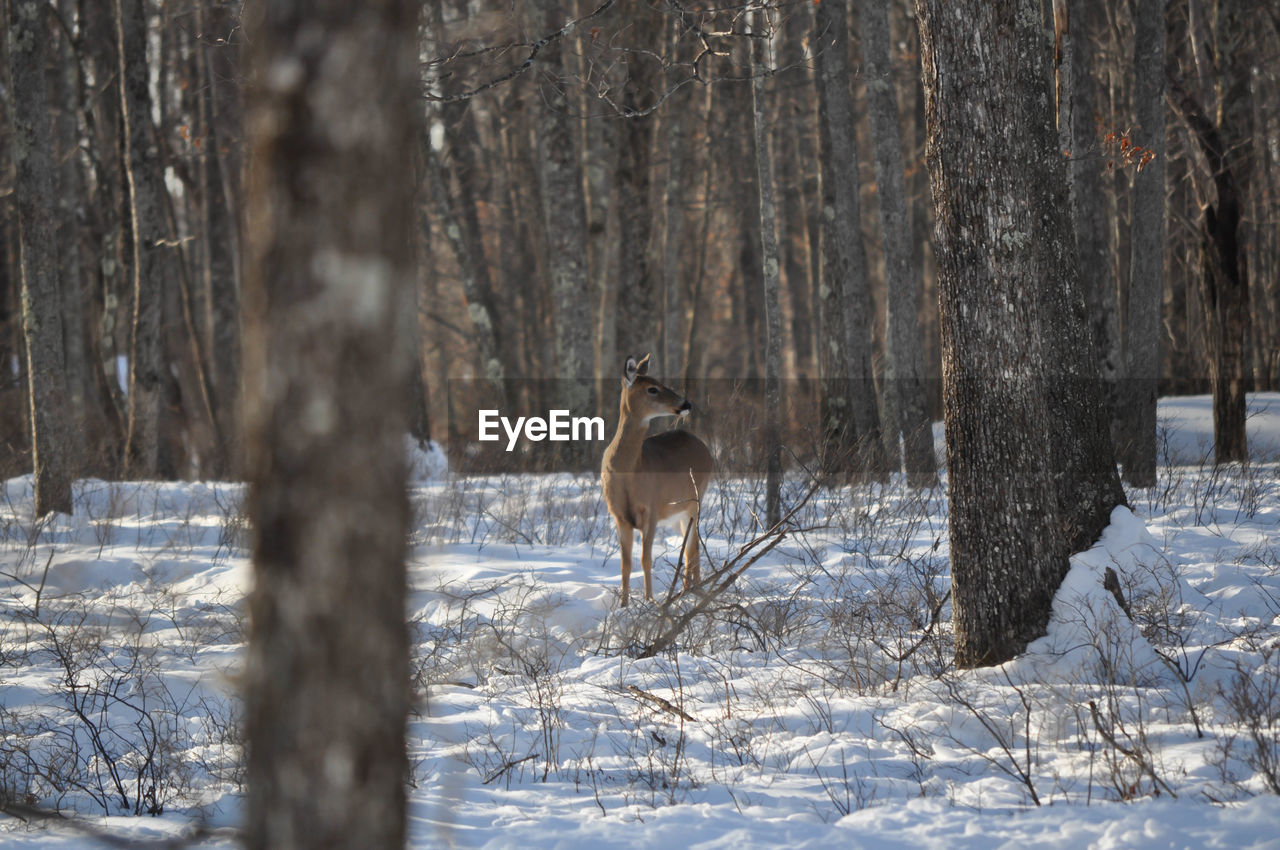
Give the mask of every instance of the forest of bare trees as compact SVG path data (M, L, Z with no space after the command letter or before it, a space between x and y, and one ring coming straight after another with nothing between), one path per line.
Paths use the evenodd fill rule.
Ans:
M555 399L611 417L618 364L629 354L654 353L658 374L694 385L701 379L711 420L765 376L774 346L786 401L777 407L788 463L852 458L879 470L906 467L927 482L933 464L919 437L942 412L942 355L916 11L905 2L775 2L760 7L614 0L525 4L449 0L424 5L420 21L421 136L400 173L417 188L418 334L417 430L462 455L477 405L508 404L539 412ZM240 2L9 0L0 163L0 351L7 366L0 394L0 474L23 474L40 458L42 505L66 508L65 483L75 477L240 478L240 266L247 234L244 102L252 90L243 55L254 34ZM1214 392L1219 458L1243 457L1244 392L1280 383L1280 80L1280 16L1265 2L1160 2L1043 4L1037 26L1054 76L1059 138L1034 153L1064 161L1089 322L1117 424L1117 446L1134 481L1149 478L1154 393ZM772 194L770 224L758 199ZM739 415L714 424L731 433Z

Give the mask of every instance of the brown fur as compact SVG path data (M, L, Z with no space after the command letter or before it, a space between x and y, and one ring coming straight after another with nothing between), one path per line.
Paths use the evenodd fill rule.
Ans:
M646 375L649 356L638 363L629 359L624 372L618 429L603 458L601 477L604 500L618 527L621 550L622 606L628 605L633 535L638 528L642 536L641 560L646 599L652 599L652 545L658 523L684 513L685 559L684 589L688 589L699 581L700 540L697 531L700 501L712 474L711 452L701 440L688 431L676 430L645 438L648 420L659 416L688 415L689 401Z

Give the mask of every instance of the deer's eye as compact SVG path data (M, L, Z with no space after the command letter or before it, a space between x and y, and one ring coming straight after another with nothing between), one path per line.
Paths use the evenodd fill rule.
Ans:
M655 386L650 386L647 390L648 394L657 396L658 390Z

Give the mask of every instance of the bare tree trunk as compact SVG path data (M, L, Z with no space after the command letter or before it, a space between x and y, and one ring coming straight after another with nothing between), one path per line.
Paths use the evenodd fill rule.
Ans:
M147 21L145 0L115 0L117 42L119 55L119 79L123 117L123 133L133 248L130 260L134 299L129 363L128 434L125 455L125 473L136 478L154 478L158 472L160 425L163 391L163 349L161 337L162 286L174 277L172 258L176 247L167 229L161 164L152 117L152 102L146 50Z
M1125 479L1135 486L1150 487L1156 484L1157 446L1156 405L1160 362L1159 339L1164 281L1166 173L1165 140L1165 0L1140 0L1137 9L1134 73L1137 127L1130 133L1134 142L1149 151L1153 158L1139 168L1133 183L1129 297L1127 313L1126 363L1123 399L1122 435L1117 445Z
M501 173L501 267L504 280L520 280L522 284L515 293L503 292L505 296L518 296L494 314L499 322L503 350L514 353L516 359L507 363L509 375L546 375L553 369L554 333L534 332L534 329L551 327L549 272L546 246L547 230L541 211L541 202L537 179L538 168L531 128L532 117L524 106L539 96L535 92L536 79L529 78L505 100L505 110L522 110L522 120L510 121L494 115L493 136L502 139L503 151L502 167L494 170ZM509 390L510 403L523 405L528 409L544 409L541 382L522 381Z
M1253 217L1256 258L1248 267L1254 270L1252 275L1257 284L1252 294L1257 316L1255 323L1255 391L1275 391L1280 388L1280 233L1278 228L1265 226L1268 212L1280 209L1280 151L1274 146L1261 146L1258 157L1254 194L1256 212ZM1255 131L1259 137L1280 138L1280 105L1273 96L1268 110L1263 107L1268 101L1265 94L1280 91L1280 70L1272 65L1267 72L1252 75L1250 91L1255 105ZM1280 28L1275 35L1280 39Z
M236 222L241 164L239 151L242 114L238 83L240 63L239 22L228 3L200 1L197 11L204 36L199 49L199 64L207 85L202 100L208 134L203 151L201 174L207 233L207 265L209 373L216 430L221 438L216 473L237 478L242 467L239 404L241 392L241 359L239 230Z
M620 122L603 120L586 121L584 159L586 177L588 212L588 247L592 281L596 282L592 293L594 323L592 327L593 350L597 379L613 376L617 368L615 362L617 350L615 316L617 291L613 282L617 279L618 217L615 213L616 192L612 191L615 178L616 141ZM598 415L612 416L615 411L603 392L597 398Z
M443 230L456 257L468 314L481 361L480 371L492 388L494 402L499 409L507 408L514 400L510 397L508 382L515 374L513 369L515 341L505 334L498 308L478 214L475 187L483 170L478 163L479 136L470 103L454 100L441 105L440 115L446 149L435 150L428 138L425 146L427 177L444 222ZM427 4L428 21L439 38L444 34L443 3ZM450 187L449 175L444 166L446 154L452 163L458 188L455 196ZM455 0L461 14L465 14L465 2Z
M431 391L428 376L431 339L426 330L431 324L431 312L438 298L438 279L432 245L430 219L422 196L423 188L422 181L426 171L427 145L420 143L413 159L413 168L419 179L415 192L415 223L413 239L413 258L416 274L412 286L412 316L406 323L406 333L410 335L411 358L408 407L408 432L422 449L427 449L432 440L431 423ZM446 377L439 382L448 397L447 382L448 366L442 355L440 374Z
M861 43L867 79L867 101L875 154L875 169L885 256L887 298L882 420L888 467L898 469L900 434L905 444L905 469L911 486L931 486L937 479L931 422L926 409L919 303L922 283L911 245L912 230L907 203L898 112L891 76L890 51L889 0L861 0Z
M14 166L22 287L22 314L25 342L32 453L35 476L35 511L38 517L53 511L71 514L74 460L71 410L65 372L63 313L61 302L54 187L55 181L46 62L51 26L47 4L33 0L10 0L7 26L10 79L12 84L11 147Z
M1079 289L1062 159L1043 155L1057 145L1048 61L1036 0L991 5L982 0L917 0L929 128L928 155L937 221L938 267L943 334L952 563L958 666L1001 664L1045 631L1053 595L1068 569L1068 555L1094 541L1123 497L1112 457L1107 413L1084 320L1084 301Z
M693 143L691 128L696 115L691 91L680 91L671 98L663 112L667 165L664 199L665 220L664 225L662 273L663 285L662 357L661 362L663 372L671 380L687 372L683 349L685 336L682 330L687 307L683 284L688 273L680 263L688 221L686 210L689 178L689 162L692 157ZM685 23L677 17L672 19L669 48L673 53ZM668 86L676 82L669 79Z
M1173 101L1194 137L1207 165L1214 196L1203 200L1200 220L1202 267L1199 279L1214 400L1214 431L1215 463L1247 461L1246 395L1251 383L1249 344L1252 330L1248 268L1241 224L1252 167L1251 158L1253 142L1248 105L1245 98L1253 61L1247 37L1254 17L1241 6L1228 4L1214 13L1212 22L1195 21L1198 4L1193 3L1189 38L1196 57L1202 92L1198 97L1175 77L1171 79ZM1212 40L1212 58L1205 56L1206 41Z
M63 316L66 379L71 419L69 429L71 458L68 462L78 473L86 468L86 432L92 384L90 379L83 291L83 271L77 215L85 194L78 156L74 154L79 143L78 99L79 81L79 64L72 45L64 33L57 32L56 70L53 78L55 129L54 135L55 187L60 268L58 272ZM75 18L71 0L60 0L57 11L65 21Z
M871 304L868 287L866 254L862 239L855 128L848 53L848 0L828 0L818 6L816 64L820 121L824 235L823 239L822 330L821 354L822 412L826 465L846 468L850 460L877 477L886 470L871 355L870 322Z
M1240 248L1241 200L1233 180L1228 175L1216 180L1218 201L1205 209L1205 229L1204 262L1201 291L1201 303L1206 319L1214 402L1214 431L1215 463L1241 462L1248 459L1246 427L1246 396L1251 382L1248 349L1251 322L1247 274Z
M782 402L780 382L782 333L779 297L780 275L772 165L772 150L767 115L766 79L769 68L768 53L771 29L767 9L756 10L752 23L751 82L753 125L758 182L761 238L761 271L765 317L765 417L763 441L766 458L766 525L771 528L780 521L781 449L780 419Z
M54 189L58 211L58 252L65 365L70 421L68 427L70 457L67 463L78 472L86 469L86 430L91 384L84 321L83 270L77 213L83 202L83 181L76 151L79 141L78 103L79 73L78 60L67 37L55 29L58 51L52 84L54 95ZM73 19L74 11L69 0L60 0L59 13L65 19Z
M90 275L87 323L90 334L91 378L99 416L87 433L92 471L99 476L120 475L123 447L126 440L126 400L116 374L122 321L129 299L126 287L132 287L126 273L132 270L132 262L125 259L128 229L125 213L127 190L123 152L120 87L116 82L119 64L114 3L77 0L77 15L85 49L80 56L86 77L102 81L100 94L92 89L80 92L80 108L94 179L85 185L93 191L83 208L90 228L89 242L96 250L96 262L84 268Z
M736 213L730 217L734 232L729 235L737 249L732 254L739 270L763 269L761 221L757 211L760 195L758 168L740 169L738 163L756 163L757 156L753 86L749 85L734 86L726 83L721 89L724 95L720 103L720 120L727 124L732 154L717 161L718 183L734 188L729 201ZM744 279L742 286L730 286L732 331L728 350L711 355L723 362L730 375L756 381L764 379L766 352L760 344L767 334L763 287Z
M247 845L252 848L401 847L405 841L405 725L409 706L405 555L408 508L404 446L412 351L408 320L413 314L413 179L405 179L418 137L417 60L418 4L409 0L278 0L262 6L250 40L255 84L251 102L250 246L245 281L248 450L255 586L250 601L251 631L246 673L248 753Z
M421 300L423 296L422 287L414 280L412 287L414 292L412 315L409 319L407 333L411 336L412 361L409 380L408 419L408 432L422 449L426 450L432 440L430 410L431 399L426 370L426 356L422 317ZM421 269L430 263L425 239L415 239L416 254L415 259L417 268Z
M24 364L24 343L21 319L21 261L13 255L21 252L12 250L13 231L18 229L7 212L13 208L11 204L7 210L0 210L0 362L18 364L7 380L0 380L0 481L26 473L31 469L29 445L32 430L29 424L30 408ZM9 121L7 113L3 120Z
M591 336L583 331L591 326L593 311L588 263L586 203L583 186L582 160L573 123L573 117L562 79L565 75L562 39L556 39L545 47L540 57L547 79L534 120L537 151L537 173L547 237L548 261L554 314L556 374L560 390L555 400L577 415L589 415L594 409L594 361ZM570 441L559 445L560 459L574 469L590 469L592 464L590 443ZM558 2L541 4L543 31L550 32L563 26L563 10Z
M457 262L461 287L467 303L467 313L474 334L473 338L481 360L482 373L491 386L497 406L502 409L508 406L507 383L508 375L499 335L497 311L492 292L487 262L481 244L469 238L472 233L464 222L466 214L460 213L449 191L449 182L440 160L442 152L428 149L425 153L426 177L444 225L443 229ZM465 207L468 199L463 199L459 204Z
M697 237L697 260L694 271L689 319L683 344L684 376L683 383L686 387L695 375L705 375L705 334L702 324L702 294L707 271L708 242L711 231L713 160L707 145L703 146L705 151L702 166L702 183L700 195L703 208L700 221L695 233ZM715 87L706 85L702 114L707 140L711 138L715 112Z
M619 262L616 320L616 355L606 369L609 373L628 356L640 357L657 349L659 341L659 304L655 292L655 277L648 254L653 222L651 195L652 150L656 117L649 109L656 99L661 80L652 54L660 49L662 31L655 15L645 6L639 6L627 38L636 48L626 53L626 72L621 105L625 117L620 129L621 138L617 168L617 207L620 227ZM667 364L661 364L661 373L669 374Z
M1090 326L1113 420L1118 423L1119 394L1118 383L1124 371L1123 354L1120 343L1116 280L1111 271L1110 247L1107 214L1107 195L1103 183L1101 118L1098 100L1100 85L1095 76L1096 42L1102 37L1099 5L1089 0L1069 0L1070 58L1064 61L1070 107L1069 137L1063 147L1068 154L1071 199L1081 281L1088 306Z
M789 329L796 376L808 375L815 371L813 321L810 310L813 285L810 276L808 219L818 199L806 197L806 168L813 164L813 156L803 156L805 136L811 124L814 86L812 75L805 53L806 41L814 28L810 3L798 3L779 11L784 17L777 40L779 70L773 80L777 145L776 165L781 217L779 224L780 252L786 299L790 309Z

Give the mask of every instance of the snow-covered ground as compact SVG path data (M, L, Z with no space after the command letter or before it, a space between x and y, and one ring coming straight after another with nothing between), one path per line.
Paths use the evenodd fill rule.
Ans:
M793 517L794 529L717 596L667 598L680 542L673 532L655 552L659 601L618 609L618 544L593 480L557 475L454 480L425 454L416 459L409 610L419 703L408 729L413 781L409 810L413 846L572 847L622 846L947 848L1030 847L1280 847L1280 395L1254 396L1250 430L1255 462L1220 470L1208 463L1209 407L1205 397L1162 401L1168 459L1156 488L1131 492L1098 546L1074 559L1046 636L1004 667L964 672L952 670L945 497L896 484L817 492ZM29 477L0 484L0 791L8 800L87 814L93 828L142 839L176 835L197 819L207 831L196 846L232 847L241 808L242 758L233 683L244 639L242 597L250 581L242 488L235 485L80 482L75 515L32 526ZM705 574L741 568L772 541L758 541L759 483L737 479L716 482L704 508ZM84 847L84 833L0 818L0 846ZM1132 621L1101 583L1108 567L1117 572Z

